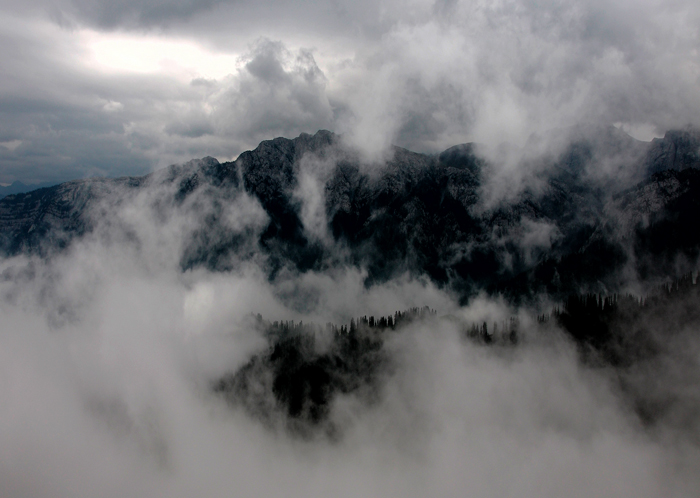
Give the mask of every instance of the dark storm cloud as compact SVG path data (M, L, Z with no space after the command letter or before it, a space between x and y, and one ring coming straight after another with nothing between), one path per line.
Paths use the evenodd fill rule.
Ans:
M314 35L321 33L330 38L341 35L378 37L406 12L406 7L399 2L379 4L368 0L359 0L355 2L326 2L315 0L160 0L153 2L141 2L134 0L119 0L111 3L101 0L58 0L45 7L52 19L66 25L86 24L101 29L165 29L172 32L187 33L212 40L225 46L240 46L259 36L277 37L307 31ZM239 34L245 35L242 42ZM37 0L40 6L44 0Z
M3 22L2 80L0 90L3 120L0 142L22 141L20 147L2 149L2 183L18 179L47 179L48 162L38 159L53 150L65 158L52 177L81 176L91 171L109 175L132 173L207 154L228 159L270 137L331 128L371 154L381 154L391 142L414 150L434 152L464 141L524 143L531 133L586 122L604 124L619 123L627 130L643 130L644 138L696 121L700 111L700 59L697 29L700 9L694 2L628 1L533 1L347 2L193 2L188 0L152 3L86 1L45 4L38 0L30 8L6 6L16 21ZM88 49L70 36L84 27L159 37L196 40L209 49L234 52L241 58L227 77L205 80L194 75L191 82L162 73L121 76L85 66L79 57ZM31 17L42 9L63 28L51 30ZM114 157L100 165L100 155Z
M124 132L123 121L118 115L119 106L111 108L109 97L122 92L118 89L121 82L99 81L94 77L64 63L65 54L77 49L31 33L22 34L5 32L3 43L3 63L0 70L0 141L18 141L19 145L12 150L3 150L0 174L0 181L9 182L18 179L29 181L62 180L94 174L109 175L147 172L150 163L137 151L131 151L121 137Z
M175 21L181 21L186 20L203 11L208 10L221 3L227 3L227 0L160 0L145 2L138 0L120 0L113 2L109 2L89 0L73 0L70 4L70 11L80 18L88 20L98 26L106 28L126 27L148 27L162 25Z

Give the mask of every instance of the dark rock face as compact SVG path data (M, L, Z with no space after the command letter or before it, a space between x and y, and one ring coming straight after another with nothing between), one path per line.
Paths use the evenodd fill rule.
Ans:
M0 251L6 254L16 254L23 251L45 254L57 248L64 248L74 237L82 235L92 228L92 213L91 209L116 189L124 188L128 190L140 188L145 182L145 178L123 178L112 180L99 179L74 181L26 193L8 196L0 202Z
M485 288L519 299L544 291L556 295L586 289L614 288L620 281L622 269L630 265L643 277L678 270L678 254L689 264L697 257L700 240L696 240L698 148L700 133L694 129L667 133L665 138L647 144L635 140L614 128L579 127L532 139L523 152L519 167L530 168L536 187L524 187L518 194L485 208L482 203L484 189L493 183L499 165L483 159L476 144L457 145L434 157L394 147L391 158L381 164L369 164L331 132L265 141L233 162L221 163L211 157L168 168L141 178L81 180L0 199L0 250L7 255L30 251L47 256L109 219L110 213L138 193L153 192L149 205L153 216L165 218L174 208L202 213L188 240L183 241L182 268L204 266L216 270L231 270L238 261L263 253L271 280L284 269L295 271L321 270L336 265L353 265L368 269L367 286L406 272L427 276L439 285L448 286L466 299L476 290ZM261 230L231 228L226 211L242 194L256 200L267 218ZM307 227L309 202L301 189L309 170L314 172L321 199L316 207L322 234ZM661 170L646 178L645 171Z
M307 239L299 215L299 207L292 197L292 193L297 184L300 160L307 154L323 158L326 153L332 153L338 140L336 136L327 131L321 131L313 136L304 134L293 140L281 138L263 142L253 151L244 152L236 161L236 165L240 170L245 190L256 197L270 217L270 222L260 239L261 246L273 255L272 262L273 272L284 266L289 260L302 271L317 267L322 257L322 248Z
M697 168L700 163L700 130L689 128L683 130L668 131L662 139L656 139L652 140L647 157L648 172L653 173L666 170L673 170L680 171L689 168Z
M695 263L700 255L700 232L695 228L700 218L700 171L696 169L685 169L681 171L669 170L655 175L637 189L638 195L636 202L644 201L646 196L642 192L651 198L646 205L651 207L651 200L661 199L660 205L653 209L648 209L640 222L634 224L634 231L631 238L634 242L634 250L638 271L641 277L669 275L682 271L693 271ZM629 195L621 199L630 200Z
M588 232L582 230L578 243L572 243L560 258L547 257L542 262L511 280L499 283L498 290L518 297L530 292L547 292L555 296L562 291L573 292L584 289L605 293L615 289L619 277L616 273L629 263L640 280L655 280L692 271L700 254L700 236L695 228L700 217L700 169L689 168L682 171L668 170L657 173L646 180L613 196L604 206L598 223ZM590 281L598 281L598 287L585 286Z

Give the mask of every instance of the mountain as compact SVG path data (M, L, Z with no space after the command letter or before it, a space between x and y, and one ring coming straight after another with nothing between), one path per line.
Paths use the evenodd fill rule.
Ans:
M10 195L27 192L41 188L52 186L56 184L55 182L44 182L36 184L27 185L19 181L14 181L11 185L5 186L0 186L0 199Z
M696 168L700 159L700 130L688 127L685 129L668 131L662 139L657 138L653 139L649 148L646 161L650 173L662 171L669 169L679 171L689 168Z
M687 271L697 259L700 240L695 229L700 198L699 132L691 129L672 131L650 143L637 141L613 127L576 127L532 137L514 162L508 163L478 144L461 144L431 156L393 147L388 160L372 163L329 131L264 141L254 150L242 153L235 161L222 163L211 157L172 166L143 177L78 180L0 199L0 251L5 255L33 253L48 257L69 245L71 241L106 226L118 227L111 214L146 194L148 214L161 220L183 212L195 220L182 235L180 261L182 269L202 266L219 271L231 270L245 261L256 260L273 280L285 271L301 272L350 265L367 270L366 286L405 273L427 276L438 285L452 289L465 300L480 288L525 300L542 291L561 296L568 292L614 290L632 276L651 279ZM262 217L259 226L241 222L247 216L240 206L253 206Z

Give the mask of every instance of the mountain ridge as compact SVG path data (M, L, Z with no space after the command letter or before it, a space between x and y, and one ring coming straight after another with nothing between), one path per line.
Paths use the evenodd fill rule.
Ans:
M265 256L268 275L273 279L284 269L303 272L341 264L367 269L366 286L405 272L427 276L438 285L449 287L465 299L481 288L518 298L544 290L552 294L619 286L621 269L631 267L645 278L656 278L655 263L668 270L671 256L680 250L686 260L676 271L687 271L696 253L693 237L671 239L680 246L664 248L657 232L671 233L692 223L681 206L693 206L700 189L695 179L700 159L691 149L700 133L690 129L669 133L645 146L620 131L603 128L581 128L562 131L549 141L557 144L543 149L544 138L534 139L524 151L518 166L532 172L514 194L484 208L484 193L512 180L501 175L504 167L481 153L478 144L460 144L435 155L420 154L397 147L384 163L370 164L331 131L262 141L256 149L242 153L236 160L222 163L211 156L174 165L142 177L79 180L0 199L0 251L7 256L26 252L47 256L95 229L112 211L140 192L159 192L150 208L166 219L172 209L201 210L204 216L184 244L180 264L184 269L202 266L226 272L257 251ZM226 208L243 196L254 200L267 217L263 227L239 233L226 224ZM646 223L653 210L653 224Z

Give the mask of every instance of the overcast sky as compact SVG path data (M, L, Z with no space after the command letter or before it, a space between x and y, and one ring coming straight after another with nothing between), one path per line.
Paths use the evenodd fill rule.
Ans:
M615 123L639 138L650 139L670 128L698 122L700 114L700 6L696 0L495 0L274 1L268 0L3 0L0 19L0 183L54 181L89 176L140 175L166 165L208 155L229 160L265 139L327 129L340 133L372 153L393 143L418 151L432 152L466 141L522 143L530 133L580 122Z

